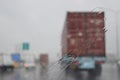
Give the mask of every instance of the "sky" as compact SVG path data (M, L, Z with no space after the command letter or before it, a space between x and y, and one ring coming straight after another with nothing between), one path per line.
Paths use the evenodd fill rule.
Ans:
M120 1L118 0L0 0L0 52L15 52L17 46L24 42L29 42L30 44L30 52L37 53L48 53L48 54L56 56L56 54L61 53L61 35L65 19L67 11L94 11L92 10L97 11L95 10L101 11L105 11L106 15L106 29L108 30L106 33L106 52L109 53L115 54L116 52L116 25L117 23L119 27L119 20L118 22L114 21L116 20L115 14L118 12L119 13L120 7L119 5ZM103 9L101 9L97 7L101 7ZM117 18L119 19L119 14Z

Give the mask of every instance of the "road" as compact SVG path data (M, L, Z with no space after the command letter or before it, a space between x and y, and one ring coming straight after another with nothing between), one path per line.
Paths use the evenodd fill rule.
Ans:
M120 80L120 72L116 65L117 64L112 64L108 63L110 64L104 64L102 67L102 72L100 74L96 73L92 74L94 73L89 73L86 71L79 71L75 72L71 71L67 73L65 72L64 68L57 64L57 65L52 66L49 68L43 68L38 65L36 65L36 68L31 69L27 69L27 70L23 68L17 69L15 69L12 73L11 71L3 73L0 73L0 80Z

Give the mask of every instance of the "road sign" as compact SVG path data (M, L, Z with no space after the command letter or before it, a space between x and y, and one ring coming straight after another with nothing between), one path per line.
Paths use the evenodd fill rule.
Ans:
M29 43L23 43L22 48L24 50L29 50Z
M12 56L12 60L18 62L22 61L21 60L21 57L19 53L15 53L10 56Z

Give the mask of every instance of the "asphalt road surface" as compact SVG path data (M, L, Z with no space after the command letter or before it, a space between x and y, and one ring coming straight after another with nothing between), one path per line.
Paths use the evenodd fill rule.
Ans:
M57 64L53 65L52 67L52 65L48 67L50 68L43 68L39 66L41 65L36 65L36 68L26 69L24 68L16 69L12 72L10 71L2 73L0 73L0 80L120 80L120 72L117 66L115 65L117 64L106 64L102 65L102 72L100 73L92 73L85 71L70 71L66 72L64 68Z

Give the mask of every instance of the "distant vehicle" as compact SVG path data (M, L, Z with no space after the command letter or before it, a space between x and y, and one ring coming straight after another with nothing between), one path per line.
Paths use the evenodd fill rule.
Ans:
M25 55L24 64L24 66L26 69L31 68L35 68L36 64L35 63L35 58L33 54L29 54L29 53Z
M7 54L3 53L1 54L0 55L0 71L4 71L11 70L13 71L14 67L14 62L12 61L11 54Z
M71 64L66 68L71 68L83 70L94 71L99 68L100 70L101 68L101 64L105 62L106 61L105 46L105 33L106 31L104 27L105 26L104 19L104 12L98 13L100 12L68 12L67 15L64 27L62 34L62 58L60 59L62 64Z
M40 65L43 67L47 67L49 62L48 58L48 54L40 54Z

